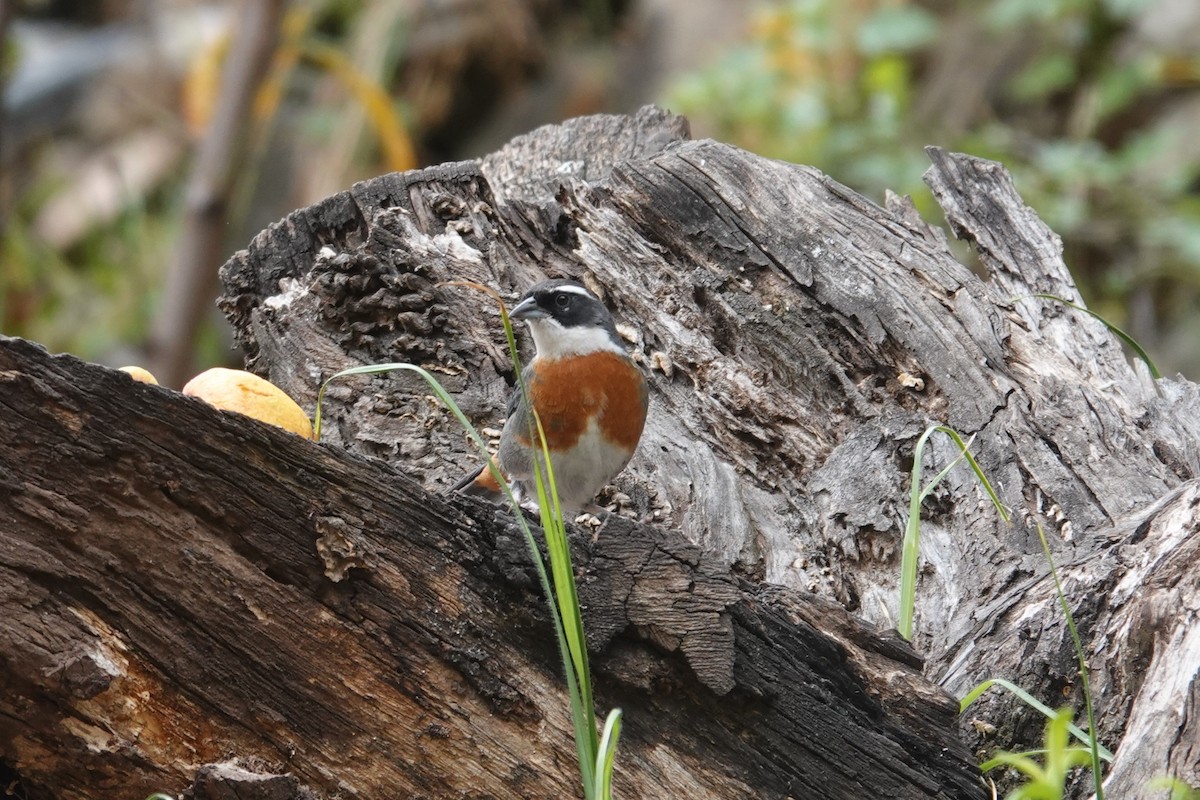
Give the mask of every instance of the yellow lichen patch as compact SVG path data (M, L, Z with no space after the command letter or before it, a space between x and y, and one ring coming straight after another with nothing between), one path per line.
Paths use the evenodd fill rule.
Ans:
M212 368L198 375L186 384L183 390L184 394L197 397L222 410L233 411L282 428L307 438L312 438L312 426L305 412L278 387L266 380L246 371L223 368Z

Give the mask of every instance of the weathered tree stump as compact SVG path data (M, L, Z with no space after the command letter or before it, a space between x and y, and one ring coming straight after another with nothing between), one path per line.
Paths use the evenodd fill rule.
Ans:
M1041 718L998 696L958 718L952 698L986 676L1009 677L1053 704L1080 701L1073 657L1034 526L1044 519L1088 650L1104 742L1120 749L1107 780L1111 797L1137 797L1158 773L1196 781L1200 632L1195 504L1200 500L1200 390L1183 380L1151 380L1094 318L1028 294L1051 293L1079 302L1054 236L1021 201L998 165L933 150L929 182L955 233L975 243L986 281L965 268L902 198L879 207L810 168L769 161L716 142L688 142L684 120L650 108L633 117L591 117L536 131L486 159L369 180L275 224L223 268L225 310L251 364L311 410L321 381L348 365L410 360L434 371L479 424L497 425L513 377L492 299L450 281L479 281L513 294L544 275L574 276L594 286L614 309L652 380L651 417L638 456L609 496L615 510L594 539L582 532L574 544L601 705L626 710L616 789L620 797L988 797L970 753L1039 738ZM191 786L192 797L568 797L578 790L555 645L523 542L505 510L442 493L477 457L422 381L404 373L334 383L326 397L324 442L317 446L123 375L0 339L0 609L0 758L30 797L124 797ZM1016 518L1006 527L966 470L957 468L925 505L917 645L925 664L892 634L912 444L931 421L974 435L973 450ZM936 439L927 465L940 469L956 454Z

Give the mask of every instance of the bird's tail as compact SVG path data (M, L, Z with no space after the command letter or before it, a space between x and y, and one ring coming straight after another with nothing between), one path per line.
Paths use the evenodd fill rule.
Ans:
M453 486L452 490L471 496L481 496L496 499L503 495L500 485L487 467L486 463L465 476Z

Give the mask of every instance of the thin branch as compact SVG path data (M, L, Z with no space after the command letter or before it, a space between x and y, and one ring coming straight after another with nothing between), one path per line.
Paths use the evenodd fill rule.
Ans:
M191 371L193 343L205 316L211 309L217 293L218 268L225 256L224 233L230 200L244 157L253 100L265 77L277 45L279 32L287 5L286 0L242 0L237 11L234 37L222 78L218 101L209 127L199 145L186 190L186 214L152 327L149 345L151 369L165 385L180 386Z

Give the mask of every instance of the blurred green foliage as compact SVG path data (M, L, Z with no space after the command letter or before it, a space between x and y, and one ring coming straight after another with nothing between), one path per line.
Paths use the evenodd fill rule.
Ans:
M90 359L135 357L131 344L141 341L153 311L163 267L168 260L178 227L181 195L180 181L174 181L146 202L134 202L110 224L93 230L80 243L62 252L42 241L33 230L32 221L45 196L53 188L44 181L23 197L12 212L4 236L0 238L0 333L32 339L55 351L69 351Z
M1200 46L1168 54L1135 33L1159 7L1148 0L777 0L753 6L750 35L710 67L675 82L666 100L704 132L766 155L813 165L870 196L886 188L912 195L922 213L936 222L941 214L919 178L928 164L921 147L934 144L1001 161L1012 173L1023 196L1064 239L1067 258L1090 306L1140 340L1166 369L1200 370L1200 155ZM183 181L176 176L65 253L39 243L29 226L62 174L22 165L33 177L19 185L0 243L0 330L96 359L142 341L157 288L179 225ZM395 97L400 66L361 76L334 58L336 47L353 54L359 22L370 5L350 0L306 0L296 5L311 16L285 48L266 119L286 103L292 143L307 159L325 145L362 147L333 133L349 102L370 112L377 169L396 168L405 135L421 135L420 112L405 121ZM234 208L245 216L261 198L244 194ZM444 125L448 100L436 92L425 101L443 105ZM224 349L214 340L209 356L219 360ZM257 160L243 183L257 180ZM110 291L115 297L107 311L101 301ZM297 195L292 206L316 199ZM5 58L18 57L9 41ZM1194 115L1181 114L1190 99Z
M930 143L1000 161L1010 170L1023 197L1065 241L1066 258L1090 303L1106 316L1120 320L1154 349L1164 330L1195 318L1200 302L1200 149L1190 144L1195 132L1173 115L1175 101L1200 89L1200 55L1159 53L1131 33L1150 0L951 0L935 3L821 0L788 0L759 6L748 38L709 69L675 84L669 103L715 136L765 155L813 165L862 192L877 196L886 188L911 196L926 218L940 221L940 211L919 178L928 165L921 148ZM1137 293L1153 313L1131 320L1126 312Z
M672 107L715 128L717 137L769 156L817 165L852 186L917 187L926 161L919 147L907 146L905 129L912 105L911 54L936 36L939 26L935 17L913 5L882 9L871 15L857 17L854 6L833 0L796 0L767 6L757 14L750 39L705 71L679 82L671 96Z
M147 77L130 67L119 95L129 124L113 132L80 109L25 143L0 188L0 333L32 339L51 349L114 365L145 360L144 348L187 210L185 196L190 160L219 99L220 80L234 30L232 25L195 49L184 66L159 77L176 83L167 105L136 97ZM232 186L224 229L230 253L255 233L243 223L268 211L264 225L296 206L320 198L296 196L304 189L269 173L288 157L280 139L301 154L320 153L325 160L337 160L336 127L352 111L361 108L380 154L358 155L356 139L345 146L355 150L345 161L371 160L374 171L410 169L417 165L414 146L403 120L403 104L392 96L381 75L364 74L353 59L354 24L366 11L358 0L298 0L292 4L266 85L257 98L252 122L242 134L251 155ZM57 196L70 195L82 172L110 158L105 148L141 127L184 141L185 155L177 167L146 185L125 187L116 216L97 213L84 237L67 245L51 245L39 232L39 219ZM220 323L203 325L194 342L195 362L204 365L241 362L229 349L227 333ZM0 68L14 65L23 57L17 38L5 39ZM403 6L383 9L396 29L408 16ZM119 9L111 9L116 20L133 25ZM149 16L170 14L158 7L148 9ZM274 161L267 158L269 148L277 149ZM112 173L121 177L114 157ZM402 35L393 48L403 47Z

